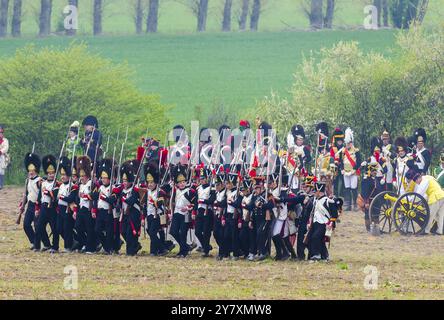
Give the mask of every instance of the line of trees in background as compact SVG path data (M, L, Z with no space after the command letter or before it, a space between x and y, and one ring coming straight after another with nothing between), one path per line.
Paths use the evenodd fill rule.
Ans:
M203 33L206 29L210 1L218 1L221 6L221 30L225 32L231 31L233 18L237 21L240 32L248 29L247 21L250 16L249 30L257 32L261 14L272 0L173 0L188 7L196 18L197 24L196 30ZM422 23L428 8L429 0L362 0L364 4L373 4L378 10L378 27L389 27L389 20L394 28L408 28L412 22ZM301 7L308 19L311 28L316 30L325 28L329 29L333 28L334 15L341 0L299 0ZM158 33L159 8L166 0L128 0L130 3L137 35L143 33L145 23L145 33ZM21 26L23 14L23 0L0 0L0 37L6 37L9 24L9 20L11 16L11 35L18 38L21 34ZM51 17L53 13L53 0L40 0L38 16L39 36L48 36L51 32ZM103 24L104 8L109 0L92 0L93 9L92 22L94 35L101 35L103 31ZM67 5L79 6L79 0L65 0ZM75 35L77 30L66 30L66 35Z
M416 128L421 127L426 130L428 138L428 146L436 157L443 146L444 130L444 54L444 25L430 30L419 27L412 27L407 33L398 33L395 49L398 55L388 58L376 53L365 53L356 42L340 42L331 48L324 48L306 58L294 74L294 80L289 98L284 99L274 92L259 103L251 114L246 116L251 118L259 114L277 129L278 134L284 133L295 123L301 124L308 133L314 133L316 124L323 120L328 121L332 129L339 125L343 127L349 126L354 130L357 143L365 154L369 153L371 136L379 136L384 128L391 132L393 141L399 135L410 136Z

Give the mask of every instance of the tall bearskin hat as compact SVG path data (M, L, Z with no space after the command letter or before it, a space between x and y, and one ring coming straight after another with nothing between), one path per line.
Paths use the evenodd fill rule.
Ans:
M328 136L329 132L328 125L326 122L321 122L317 124L315 130L317 131L315 132L320 132L322 134L326 136Z
M315 191L321 192L325 193L326 189L326 183L324 182L316 182L315 185Z
M175 168L172 168L172 174L175 183L179 183L185 181L187 181L187 178L186 167L180 164L177 165L173 167Z
M42 158L42 164L43 170L45 174L52 173L56 173L57 162L56 158L52 155L47 155Z
M304 128L300 125L295 125L291 128L291 132L293 136L295 139L299 137L300 138L305 139L305 133Z
M127 182L132 183L135 181L137 173L137 169L134 165L135 163L136 162L133 160L128 161L124 162L120 168L120 173L121 179L122 181L126 180Z
M343 131L340 127L336 127L334 130L332 138L332 144L335 145L337 141L344 141L345 136Z
M144 165L144 175L145 173L146 180L148 183L153 182L157 185L160 181L160 174L158 166L153 163L148 163Z
M371 142L371 152L376 152L374 151L379 150L379 152L382 148L382 141L377 137L372 137Z
M24 160L25 169L29 172L31 171L35 171L38 174L40 172L41 162L40 158L38 155L31 153L27 153Z
M243 178L240 188L242 190L250 190L253 184L253 180L249 178L245 178L244 180Z
M74 167L71 167L71 176L78 176L78 173L76 165L77 163L77 156L74 156L74 159L72 163L74 164Z
M211 171L203 166L200 166L198 169L197 176L198 174L199 179L206 179L211 175Z
M354 141L354 134L353 130L349 127L345 130L345 136L344 141L346 144L351 143L355 142Z
M215 178L215 183L218 184L224 184L226 181L226 176L225 172L222 171L218 173Z
M405 137L397 137L394 144L395 144L397 151L397 152L402 151L408 152L408 142Z
M272 131L272 126L268 123L264 121L263 122L262 121L258 127L258 130L263 130L264 136L265 137L269 136L271 129Z
M112 172L113 168L113 160L111 159L102 159L97 165L97 171L96 176L102 178L106 178L111 179Z
M426 131L422 128L419 128L415 130L414 134L415 140L415 145L418 142L422 142L426 143L427 139Z
M387 129L384 129L381 135L381 139L390 139L390 134Z
M66 156L62 156L61 160L60 158L59 170L61 175L65 175L69 177L72 175L72 164L71 160L67 157Z
M83 126L94 126L97 130L99 127L99 126L97 118L91 115L89 115L83 120L82 125Z
M237 184L238 178L238 174L235 172L229 172L228 175L228 181L232 183L233 185Z
M327 143L329 132L328 128L328 124L325 122L321 122L317 124L315 128L316 132L316 133L320 133L319 138L319 142L318 140L319 146L320 148L325 146Z
M77 158L76 165L77 171L77 175L81 177L84 176L91 177L92 168L91 167L91 160L89 157L85 156L81 156Z

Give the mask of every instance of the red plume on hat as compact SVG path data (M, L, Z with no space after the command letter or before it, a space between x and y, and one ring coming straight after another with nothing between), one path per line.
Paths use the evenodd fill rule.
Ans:
M240 120L239 125L239 126L247 128L250 128L250 124L248 120Z

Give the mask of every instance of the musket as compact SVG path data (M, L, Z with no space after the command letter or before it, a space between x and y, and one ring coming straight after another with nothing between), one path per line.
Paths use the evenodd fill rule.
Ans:
M89 139L86 151L84 155L86 155L87 157L91 144L92 139L93 141L95 131L96 129L96 127L94 126L90 139ZM97 146L96 147L97 149Z
M110 140L110 136L108 136L106 147L106 149L103 154L102 158L105 159L106 157L107 152L108 154Z
M151 144L150 142L144 149L144 153L141 161L140 162L135 178L135 180L133 184L133 189L135 185L136 187L138 183L140 178L140 173L141 169L143 166L143 160L144 160L148 149L150 148ZM122 222L123 218L123 214L121 214L120 217L120 222ZM124 214L128 214L129 209L129 205L127 208L127 212Z
M52 192L57 181L57 175L59 171L60 167L61 159L63 155L64 149L66 144L66 140L65 140L62 145L62 146L57 163L57 167L55 173L54 179L51 186L51 192ZM48 207L51 207L52 205L52 200L51 203Z
M129 127L127 126L125 139L122 144L120 154L118 166L118 170L120 170L121 164L122 166L123 154L125 145L127 142L128 137L128 133ZM121 177L119 173L118 176L117 181L117 185L119 185L121 181Z
M311 213L310 212L309 224L307 228L307 232L305 236L304 237L303 243L307 245L308 244L310 232L312 228L314 215L315 207L315 203L313 203L313 207ZM317 143L315 159L315 176L318 180L319 178L317 174L317 158L319 151L319 138L321 131L322 130L318 130L317 135Z
M75 158L74 154L75 156L76 148L77 144L75 144L73 150L73 152L71 162L71 171L74 167L75 163L74 162ZM68 194L71 193L72 183L72 174L69 179Z
M199 143L195 144L195 138L199 138L197 136L198 130L196 130L196 132L192 140L192 145L193 145L192 151L194 151L190 154L190 158L188 160L187 173L187 177L189 174L189 177L188 184L191 185L192 175L193 171L191 168L191 160L193 157L193 153L195 153L196 147L193 146L195 145L197 145L197 149L199 154L199 146L198 148Z
M317 133L317 144L315 154L315 176L318 180L319 179L318 175L317 160L319 152L319 138L321 131L322 130L318 130Z
M29 180L29 176L28 175L25 181L25 191L23 195L19 212L16 222L17 225L20 225L22 215L23 215L25 208L25 207L27 204L27 189ZM34 141L31 154L34 154L35 150L35 143Z

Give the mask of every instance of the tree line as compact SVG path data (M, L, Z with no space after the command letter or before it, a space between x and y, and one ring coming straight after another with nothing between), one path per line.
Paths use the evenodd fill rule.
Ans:
M237 22L240 31L250 30L257 32L261 15L272 0L173 0L187 6L196 18L196 32L205 32L206 28L210 1L221 5L221 31L229 33L232 29L233 20ZM373 4L377 9L378 27L385 27L404 28L409 28L410 24L415 21L421 24L427 11L429 0L364 0L363 4ZM334 16L342 0L295 0L295 6L299 4L308 19L311 29L330 29L334 27ZM137 34L158 32L159 11L161 5L168 0L129 0ZM10 34L14 37L21 36L24 0L0 0L0 38L8 36L8 29L10 24ZM39 6L38 19L39 36L48 36L53 30L51 23L51 18L53 14L53 0L40 0ZM94 35L103 35L103 27L104 9L109 0L92 0L92 30ZM76 0L62 0L68 5L79 7L82 1ZM76 35L76 29L64 31L68 35ZM248 26L248 17L250 18Z

